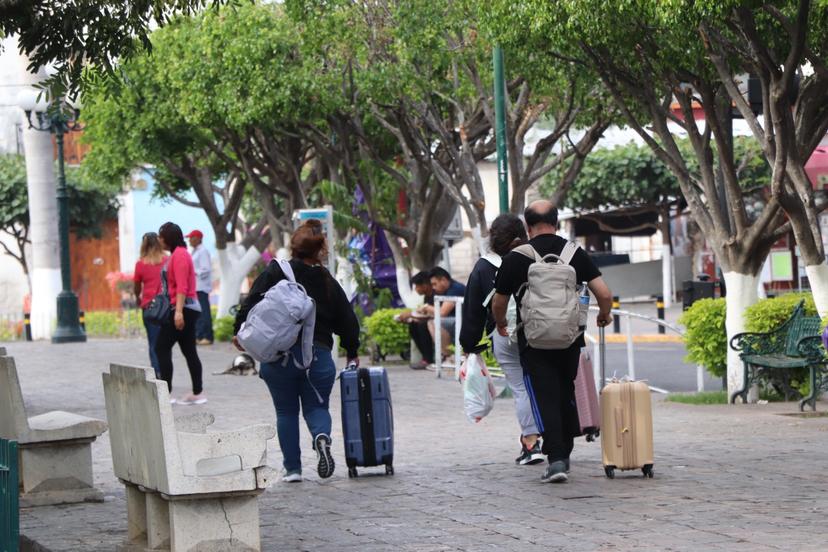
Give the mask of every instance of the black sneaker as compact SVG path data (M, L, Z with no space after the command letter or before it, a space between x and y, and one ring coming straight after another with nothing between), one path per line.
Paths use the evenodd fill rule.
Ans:
M314 450L316 451L318 458L318 473L321 478L328 478L333 475L335 466L334 460L330 451L331 440L329 436L325 434L318 434L314 440Z
M543 462L545 458L541 450L539 440L535 444L530 450L523 444L520 456L516 460L517 465L534 465Z
M541 483L563 483L567 481L568 477L566 473L566 464L564 460L559 460L550 463L541 479Z

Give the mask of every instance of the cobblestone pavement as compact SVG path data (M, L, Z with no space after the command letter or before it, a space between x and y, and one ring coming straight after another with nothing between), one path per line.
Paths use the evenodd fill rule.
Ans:
M260 497L263 550L389 551L504 550L614 551L619 550L826 550L823 526L828 505L828 481L824 476L827 418L797 418L778 415L796 411L793 404L730 407L681 405L657 401L654 405L656 461L656 479L646 480L634 471L608 481L602 474L599 445L580 441L575 448L571 481L563 485L541 485L538 480L544 468L514 466L519 441L511 400L499 400L492 414L476 426L464 419L460 386L449 379L437 380L432 373L391 366L390 371L396 423L396 476L374 475L367 468L358 480L348 480L342 451L337 387L332 398L337 471L330 480L320 480L315 473L309 435L304 433L305 482L297 484L276 483ZM30 416L55 408L101 417L105 415L100 375L110 361L144 363L145 351L143 341L96 340L86 344L11 343L7 349L15 356ZM107 495L105 503L25 509L21 512L21 533L51 551L111 551L125 537L126 515L123 491L113 476L107 433L93 445L97 483ZM274 420L273 408L265 387L257 377L205 376L209 403L200 408L216 413L216 429ZM206 374L223 369L233 355L227 345L201 348ZM183 359L176 357L176 393L185 393L188 379ZM270 442L269 464L278 469L281 459L275 439Z

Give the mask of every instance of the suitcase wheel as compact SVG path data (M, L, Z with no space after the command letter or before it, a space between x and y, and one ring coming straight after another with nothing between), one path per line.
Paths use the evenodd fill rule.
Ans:
M386 475L394 475L394 470L393 465L389 465L391 464L385 466L385 471Z
M606 466L604 467L605 473L607 478L612 479L614 479L615 475L615 466Z
M642 469L643 474L645 478L653 478L654 476L653 465L651 464L646 464Z
M348 477L351 478L356 478L358 477L358 473L356 467L349 467L348 472Z

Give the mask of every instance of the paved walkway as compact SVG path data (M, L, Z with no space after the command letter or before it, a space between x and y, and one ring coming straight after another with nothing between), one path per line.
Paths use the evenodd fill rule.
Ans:
M633 472L609 481L602 474L599 445L579 442L574 452L572 480L566 485L540 485L542 466L518 467L512 463L517 451L517 427L510 399L499 401L491 415L477 426L464 419L460 386L451 380L437 380L432 373L391 366L390 373L395 409L397 455L395 477L369 476L348 480L342 453L337 389L333 395L335 454L339 464L335 476L323 481L316 477L309 445L303 452L307 468L303 484L276 483L261 497L262 549L269 551L318 550L340 551L547 550L573 551L662 550L825 550L828 546L823 530L828 503L828 480L824 475L827 418L804 419L777 415L796 410L794 405L706 407L657 402L654 406L656 461L656 478L648 481ZM146 353L142 341L96 340L86 344L11 343L7 347L16 360L30 415L57 408L103 418L104 410L100 375L110 361L142 363ZM105 503L26 509L21 512L21 533L49 551L111 551L126 535L126 512L123 491L112 474L107 433L93 445L97 483L108 496ZM273 410L265 387L257 377L206 376L206 389L211 401L202 408L216 414L218 429L273 420ZM201 349L207 374L223 369L233 354L227 345ZM186 392L187 374L181 357L176 358L176 393ZM269 464L278 469L281 459L276 440L270 442Z

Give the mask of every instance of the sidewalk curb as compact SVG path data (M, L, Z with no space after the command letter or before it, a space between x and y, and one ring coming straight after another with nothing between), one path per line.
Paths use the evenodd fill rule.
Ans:
M684 340L681 336L675 335L647 334L633 335L633 343L672 343L683 344ZM627 342L627 334L606 334L606 342L613 344L623 344ZM597 340L597 336L593 336L596 340Z

